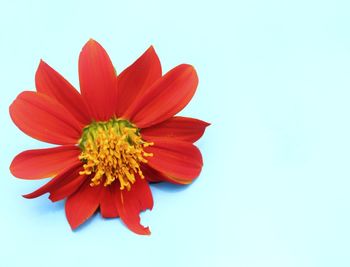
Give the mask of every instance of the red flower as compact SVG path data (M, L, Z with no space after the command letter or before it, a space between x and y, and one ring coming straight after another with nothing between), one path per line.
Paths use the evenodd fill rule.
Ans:
M165 181L178 184L189 184L199 175L202 167L201 152L192 144L202 136L208 123L196 119L173 116L186 106L194 94L198 83L196 71L192 66L184 64L178 66L162 76L160 62L152 46L134 63L117 76L109 56L99 43L90 39L79 54L79 75L81 94L63 77L43 61L40 62L35 78L37 92L26 91L21 93L10 107L10 114L13 121L23 132L41 141L59 145L58 147L24 151L15 157L10 167L12 174L18 178L29 179L54 178L45 185L24 197L33 198L49 193L49 197L53 202L67 198L65 206L66 216L73 230L83 223L99 208L104 218L120 217L129 229L139 234L150 234L149 228L141 225L139 212L153 207L153 198L147 182Z

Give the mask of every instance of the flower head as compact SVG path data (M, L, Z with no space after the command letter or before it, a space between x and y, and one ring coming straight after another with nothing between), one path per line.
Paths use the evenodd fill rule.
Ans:
M190 184L200 173L202 166L201 153L193 143L201 137L209 124L196 119L174 116L187 105L194 94L198 83L197 73L192 66L184 64L177 66L162 76L161 66L158 58L152 46L135 62L117 76L117 74L108 55L99 43L91 39L84 45L79 58L79 71L80 93L66 80L42 60L35 75L36 91L23 91L10 106L10 114L13 121L23 132L32 137L58 146L50 148L24 151L15 157L10 167L12 174L18 178L29 179L38 179L53 177L48 183L24 197L33 198L49 193L49 198L53 201L66 200L65 208L68 221L73 230L80 225L99 209L103 217L108 218L120 217L129 229L139 234L150 234L149 228L140 224L140 212L153 207L153 200L148 182L157 182L164 181L179 184Z

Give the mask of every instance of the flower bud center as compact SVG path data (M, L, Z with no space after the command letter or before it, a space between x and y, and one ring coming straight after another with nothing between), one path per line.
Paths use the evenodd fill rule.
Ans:
M131 186L135 181L138 175L142 178L144 178L140 167L142 163L147 163L146 157L154 156L153 154L144 152L144 148L153 144L142 140L139 129L126 120L114 119L104 122L94 122L85 127L81 138L79 141L79 146L82 151L78 158L85 164L83 166L84 170L80 172L80 176L84 174L91 177L91 186L96 186L103 182L105 186L111 185L115 180L119 182L121 190L125 189L130 190Z

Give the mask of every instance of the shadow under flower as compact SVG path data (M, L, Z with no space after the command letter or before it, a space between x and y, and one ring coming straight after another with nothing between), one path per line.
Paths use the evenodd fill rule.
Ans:
M152 183L150 184L151 188L155 188L158 190L159 190L172 193L180 192L185 190L189 188L194 182L190 184L186 185L181 185L164 182L161 182L157 183Z
M31 200L31 201L36 202L35 205L33 205L38 213L43 214L60 212L64 211L65 201L65 200L54 202L50 201L48 198L48 194L44 195L39 198Z
M93 222L94 220L95 222L97 215L98 217L99 211L95 211L93 215L86 220L85 222L80 225L75 229L73 230L72 228L72 232L75 233L79 233L80 231L84 231L84 229L90 226Z

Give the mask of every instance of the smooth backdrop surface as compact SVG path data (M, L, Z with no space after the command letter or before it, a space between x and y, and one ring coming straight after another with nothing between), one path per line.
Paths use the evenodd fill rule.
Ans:
M350 266L350 215L350 140L350 75L350 6L349 1L272 1L154 1L1 1L0 6L0 217L0 266L174 266L303 267ZM65 218L63 202L52 204L46 196L33 200L26 200L20 196L40 186L45 181L26 181L13 178L7 168L16 154L25 149L46 147L46 145L24 135L12 123L8 114L8 106L22 90L34 90L34 73L41 57L78 87L77 62L80 49L91 36L105 47L119 72L134 61L152 43L162 61L164 72L183 62L194 64L201 80L197 93L190 104L181 114L203 119L212 123L198 145L203 153L205 164L201 175L195 183L186 187L163 185L152 186L155 204L153 211L142 214L142 221L151 227L152 235L148 237L137 236L126 229L119 219L105 221L98 214L77 231L72 232Z

